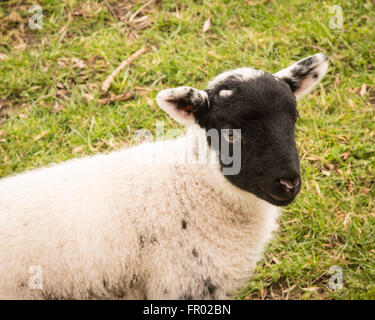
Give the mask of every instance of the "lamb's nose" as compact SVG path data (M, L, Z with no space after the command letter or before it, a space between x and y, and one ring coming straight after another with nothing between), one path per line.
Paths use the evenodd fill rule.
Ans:
M280 179L279 182L281 185L284 191L284 192L289 193L293 193L296 188L298 187L300 179L299 180L299 176L296 176L296 177L288 179Z

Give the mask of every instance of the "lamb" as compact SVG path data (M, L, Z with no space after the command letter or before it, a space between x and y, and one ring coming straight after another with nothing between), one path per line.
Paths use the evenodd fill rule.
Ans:
M299 160L294 137L295 122L297 118L296 100L307 93L322 79L328 68L328 58L321 53L306 58L275 74L248 68L242 68L224 72L213 79L205 90L186 87L162 90L157 96L158 105L174 119L187 127L187 133L176 139L143 144L112 153L83 158L5 178L0 181L0 299L231 299L251 276L253 268L262 255L264 247L276 229L281 206L290 204L301 189ZM201 159L192 163L189 159ZM228 161L232 157L232 166Z

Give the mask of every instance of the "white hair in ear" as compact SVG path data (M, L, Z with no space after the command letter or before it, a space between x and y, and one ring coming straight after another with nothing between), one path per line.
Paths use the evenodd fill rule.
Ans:
M194 109L197 108L204 103L209 106L208 94L204 91L189 87L183 86L177 88L167 89L163 90L157 94L156 98L157 102L161 109L168 113L174 120L186 126L194 125L196 122L194 115Z
M278 72L274 74L274 76L284 81L288 84L295 95L297 99L307 94L323 77L326 73L328 68L328 57L321 53L307 57L301 60Z

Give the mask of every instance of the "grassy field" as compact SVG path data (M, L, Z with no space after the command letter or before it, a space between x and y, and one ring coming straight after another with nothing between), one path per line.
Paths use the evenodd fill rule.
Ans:
M284 210L277 236L267 249L264 258L255 271L255 276L237 298L244 299L375 299L375 103L374 70L375 66L374 1L265 1L221 1L217 0L197 1L151 1L141 9L145 2L114 0L101 1L39 0L43 16L42 29L29 29L28 20L34 14L28 11L35 1L12 0L0 2L0 177L87 154L111 151L130 144L135 131L140 128L155 129L155 120L164 120L169 128L178 126L157 108L154 98L157 92L164 88L182 85L204 88L209 78L227 69L248 66L275 72L304 57L319 52L326 53L330 59L330 68L321 85L300 102L296 136L301 158L303 189L295 202ZM100 104L102 83L121 62L144 45L149 49L116 77L107 94L110 98L125 92L136 94L131 100ZM329 287L330 268L336 265L343 269L343 288L334 290ZM343 28L335 28L338 24L329 8L335 4L342 8Z

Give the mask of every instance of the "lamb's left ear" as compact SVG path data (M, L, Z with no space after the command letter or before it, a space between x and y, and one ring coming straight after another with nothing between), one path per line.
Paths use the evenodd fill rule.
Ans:
M290 87L295 95L297 99L305 95L322 79L326 72L328 68L328 57L321 53L307 57L280 71L273 75L285 81Z
M189 87L184 87L175 88L163 90L157 94L156 98L157 102L161 109L168 113L173 119L182 124L186 126L191 125L196 123L196 114L201 112L208 108L208 94L204 91Z

